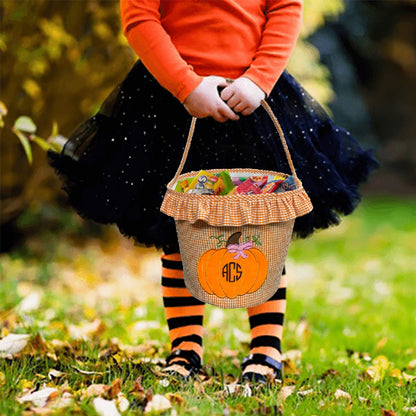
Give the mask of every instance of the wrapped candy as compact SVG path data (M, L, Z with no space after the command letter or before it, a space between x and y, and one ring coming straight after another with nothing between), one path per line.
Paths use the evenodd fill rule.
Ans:
M289 176L289 177L284 180L284 181L280 183L275 191L276 192L282 192L291 191L297 189L297 186L294 180L293 176Z

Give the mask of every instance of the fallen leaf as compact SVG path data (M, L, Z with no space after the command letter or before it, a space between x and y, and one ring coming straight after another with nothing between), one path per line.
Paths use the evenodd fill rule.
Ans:
M402 410L406 412L410 412L411 413L416 414L416 406L412 407L404 407Z
M299 375L300 373L294 362L289 358L282 360L282 362L284 366L284 373L286 374L290 374Z
M58 393L58 389L50 387L44 387L44 388L17 398L18 403L30 402L34 405L38 407L44 407L49 399L52 397L56 397Z
M390 364L386 356L377 356L373 361L373 365L369 367L365 370L365 375L371 379L376 382L381 381L385 376L387 371L390 366Z
M370 404L370 400L367 398L360 396L359 395L358 399L360 403L366 403L368 405Z
M401 379L402 377L402 373L399 369L395 368L393 369L389 372L389 376L392 377L398 378Z
M51 380L55 378L59 378L66 375L68 373L62 372L60 371L55 369L51 369L48 373L48 378Z
M130 404L128 400L124 394L123 393L119 393L115 401L117 406L121 413L122 413L128 410Z
M148 413L152 412L157 413L161 413L171 408L172 407L171 402L164 396L159 394L155 394L152 398L146 405L144 412L145 414Z
M340 389L337 389L334 394L335 398L338 399L344 399L351 400L351 395L348 393Z
M277 402L280 403L284 403L289 396L295 392L296 386L283 386L279 392L277 398Z
M100 335L106 328L103 322L99 319L96 319L92 322L87 322L80 325L74 325L70 324L68 327L68 331L71 338L76 339L88 341L93 337Z
M27 334L15 334L11 333L4 338L0 340L0 353L9 354L14 354L20 352L26 346L31 335Z
M145 393L145 390L141 383L142 377L143 376L139 376L136 380L133 386L130 390L129 392L131 393L133 392L142 393L140 394Z
M233 330L233 335L236 339L238 341L241 343L249 343L250 341L250 334L247 332L239 330L241 329L235 328Z
M137 322L131 326L131 329L134 331L138 331L138 332L147 330L152 329L156 329L160 328L160 323L157 321L139 321Z
M306 389L304 390L300 390L296 393L300 396L303 397L311 395L315 392L314 391L313 389Z
M294 350L289 350L283 353L283 360L285 359L289 359L295 362L295 361L299 361L301 360L302 352L299 350L292 349Z
M404 372L402 372L403 379L406 381L412 381L416 379L416 376L410 375Z
M120 378L116 378L112 383L111 386L108 387L107 397L108 399L112 399L116 398L121 391L121 388L122 382Z
M172 403L180 404L184 402L184 398L177 393L167 393L166 396L167 399Z
M376 351L377 351L384 347L388 340L388 338L387 337L383 337L377 344L376 347Z
M41 296L39 292L33 292L29 294L29 295L22 299L22 301L18 304L16 308L19 313L29 313L34 311L38 309L40 305L41 300Z
M397 415L394 411L385 409L384 408L380 408L381 414L384 416L397 416Z
M305 318L301 318L296 328L295 333L296 337L303 343L306 344L307 341L311 333L310 326L308 322Z
M101 384L91 384L81 396L83 399L86 398L97 396L104 396L107 392L109 388L107 385Z
M67 392L63 392L62 397L60 397L47 404L48 408L55 409L61 409L68 406L72 405L73 401L74 401L74 397L71 393Z
M98 397L93 400L93 405L96 411L99 415L100 416L120 416L120 414L118 410L114 401L106 400L100 397Z
M321 375L321 379L323 379L329 376L333 377L341 375L339 371L332 368L330 368Z
M6 381L5 374L2 372L0 372L0 386L1 386L5 385Z

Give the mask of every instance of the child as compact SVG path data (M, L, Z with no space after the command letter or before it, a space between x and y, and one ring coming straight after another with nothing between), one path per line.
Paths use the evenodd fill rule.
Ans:
M159 211L167 184L174 174L181 158L190 122L190 115L199 118L191 150L183 172L205 168L254 168L288 172L288 165L280 141L268 116L262 108L258 108L265 97L282 125L297 172L315 208L312 212L296 220L294 234L304 238L317 229L339 223L338 213L350 214L359 202L358 186L377 165L370 153L362 149L349 133L335 126L323 110L284 69L295 45L301 24L302 0L121 0L121 16L124 34L140 58L122 84L111 110L110 121L98 127L99 140L74 167L64 158L54 157L52 163L61 175L65 175L69 200L81 215L103 223L116 223L122 233L138 242L163 248L162 263L162 292L173 352L167 359L167 371L186 378L200 370L202 361L202 327L204 304L191 296L184 284L181 259L173 220ZM281 341L286 303L286 280L283 276L280 288L270 300L259 306L248 309L252 340L250 354L242 363L243 379L264 382L269 378L281 378Z

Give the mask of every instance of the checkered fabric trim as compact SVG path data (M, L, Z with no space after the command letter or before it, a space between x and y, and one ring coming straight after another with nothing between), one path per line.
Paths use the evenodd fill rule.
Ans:
M190 222L180 220L176 222L177 231L184 271L185 284L190 293L196 298L204 302L223 308L245 308L259 305L270 299L279 287L282 273L286 258L295 219L283 222L277 222L265 225L247 225L236 227L218 227L212 226L203 221ZM207 292L201 285L198 275L198 263L203 255L210 250L224 250L227 239L236 232L241 232L241 242L250 240L254 241L253 246L264 254L268 264L266 277L263 283L255 292L239 295L234 298L216 296ZM217 276L210 276L210 279L222 279L221 269L219 266ZM254 275L243 275L241 279L256 279Z
M310 212L313 208L312 204L299 179L295 178L298 189L288 192L253 195L244 195L236 194L228 196L212 195L201 195L178 192L174 190L176 181L172 180L167 186L167 190L161 207L161 211L177 220L183 220L193 223L200 220L214 226L240 226L245 224L260 225L283 222L302 216ZM235 173L242 176L265 175L274 176L278 174L286 176L289 175L271 171L248 169L227 169L231 174ZM178 181L195 176L199 173L195 171L178 176ZM226 169L209 170L210 173L218 173Z

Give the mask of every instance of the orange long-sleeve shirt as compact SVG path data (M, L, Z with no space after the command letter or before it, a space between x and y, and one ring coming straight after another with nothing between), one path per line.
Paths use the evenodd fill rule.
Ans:
M302 7L302 0L120 0L121 17L124 34L143 63L162 86L168 90L182 102L201 81L203 76L216 75L234 79L244 75L258 85L266 94L270 92L286 65L296 42L300 30Z

